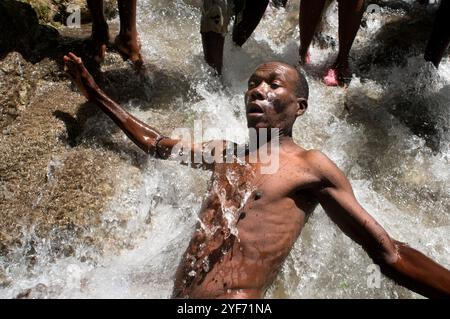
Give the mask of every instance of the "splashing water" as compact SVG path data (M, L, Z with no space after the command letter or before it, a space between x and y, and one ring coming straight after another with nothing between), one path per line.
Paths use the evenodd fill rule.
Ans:
M312 65L305 70L311 87L308 113L298 120L294 128L294 138L302 147L321 149L347 174L361 203L395 239L408 243L450 268L450 131L450 63L446 58L437 72L424 62L420 52L412 45L402 59L392 57L383 45L382 33L385 25L408 14L403 10L384 7L378 12L366 15L352 51L352 66L355 74L348 89L325 87L320 81L320 76L336 55L334 48L337 26L336 5L331 5L327 12L321 37L328 44L323 49L319 44L311 48ZM124 162L116 178L116 194L103 215L102 226L118 240L106 243L102 254L92 248L79 246L74 256L54 258L49 254L51 242L43 242L26 255L21 249L7 261L2 260L2 266L12 281L6 288L0 287L0 297L10 298L31 287L31 296L41 298L166 298L170 297L175 271L198 219L197 214L207 187L209 173L181 166L175 163L149 159L144 168L138 171L130 164ZM228 36L225 47L223 85L213 77L203 60L199 26L200 16L199 1L170 1L147 0L138 2L138 22L144 57L159 70L152 78L152 102L127 105L133 114L169 134L178 127L191 127L194 119L200 119L209 139L222 138L226 129L233 128L237 140L244 141L246 134L243 94L248 77L258 64L271 60L279 60L297 64L299 42L297 22L298 5L291 4L288 10L269 10L254 34L242 48L235 47ZM339 231L319 207L310 219L275 282L266 294L267 298L334 298L339 297L385 298L420 297L383 276L379 289L367 286L368 266L373 263L362 249ZM21 264L21 260L37 256L37 262L31 271ZM403 1L408 8L412 1Z

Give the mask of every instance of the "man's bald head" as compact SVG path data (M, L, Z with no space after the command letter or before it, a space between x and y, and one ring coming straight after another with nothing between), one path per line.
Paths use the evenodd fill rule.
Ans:
M269 62L260 65L249 78L248 84L248 88L245 94L245 99L248 127L257 128L279 128L282 135L292 136L292 128L296 118L304 114L308 106L309 88L305 77L301 72L291 65L281 62Z
M308 100L309 96L309 87L308 83L304 74L304 70L300 67L297 68L289 64L282 62L274 61L270 61L272 62L267 62L260 65L256 68L256 71L262 68L272 68L285 69L289 72L295 73L296 80L295 83L295 93L297 97L302 98Z

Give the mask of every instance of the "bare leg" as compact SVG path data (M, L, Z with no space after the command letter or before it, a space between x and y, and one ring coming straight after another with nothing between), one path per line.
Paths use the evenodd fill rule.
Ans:
M208 64L216 70L219 75L220 75L222 71L223 61L223 53L224 41L225 39L223 35L215 32L203 32L202 35L203 50L205 59Z
M339 0L339 53L336 62L337 65L342 65L348 67L348 60L350 51L355 38L360 26L362 17L364 12L364 0Z
M109 41L109 32L107 23L104 15L103 0L86 0L92 17L93 22L92 27L92 37L91 35L92 47L89 49L92 50L92 59L97 63L101 63L104 59L105 54L107 45Z
M269 3L269 0L259 0L254 2L250 4L250 1L248 1L242 13L242 20L237 24L235 24L233 31L233 40L238 46L242 46L247 40L251 35L258 25L265 12L266 9Z
M436 67L438 67L450 43L450 2L448 1L442 1L438 10L436 18L434 22L433 29L428 42L425 52L425 61L431 61Z
M349 53L359 28L364 11L364 0L339 0L339 53L335 63L324 79L324 81L327 85L334 86L343 84L350 78L349 60Z
M115 44L116 48L123 58L129 60L134 64L137 69L141 69L143 66L143 62L142 57L140 53L140 47L136 23L136 0L118 0L118 4L120 20L120 31L119 35L115 38Z
M300 48L299 52L300 56L300 61L303 65L309 63L309 59L308 50L313 38L316 29L319 23L325 3L325 0L301 0L300 7L299 17L300 39Z

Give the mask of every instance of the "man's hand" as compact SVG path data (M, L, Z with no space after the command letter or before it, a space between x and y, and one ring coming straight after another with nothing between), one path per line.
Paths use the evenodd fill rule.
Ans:
M133 142L145 152L156 157L166 159L172 158L171 154L178 155L178 150L184 151L184 154L190 155L190 160L184 161L178 156L173 157L175 160L179 160L184 163L194 164L193 167L212 168L215 164L204 160L212 156L205 156L205 152L210 152L206 155L211 155L211 149L213 147L216 157L222 157L222 162L225 155L225 141L212 141L201 144L194 144L163 136L159 131L143 122L129 113L107 96L97 85L83 64L82 60L73 53L70 53L64 57L65 67L66 71L83 94L88 100L94 103L102 109L123 131ZM193 161L197 159L197 162Z
M75 84L85 97L90 101L96 91L100 91L98 87L94 80L83 64L82 59L78 57L74 54L70 52L69 54L64 56L65 71L70 77Z
M384 273L406 287L428 297L450 298L450 271L446 269L418 251L404 244L392 239L370 214L366 212L356 200L351 186L348 180L332 161L319 151L308 151L307 160L314 172L321 179L321 185L313 190L319 202L331 219L350 237L362 246L373 259L379 264Z

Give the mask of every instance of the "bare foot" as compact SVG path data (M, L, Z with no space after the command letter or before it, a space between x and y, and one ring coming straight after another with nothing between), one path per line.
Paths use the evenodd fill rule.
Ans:
M327 73L323 78L323 82L328 86L344 86L348 85L351 79L350 72L350 70L348 64L342 65L335 64L335 65L330 68L327 72Z
M78 57L74 54L70 52L69 54L64 56L65 70L72 79L84 96L89 100L93 97L93 93L99 90L97 85L92 77L83 64L82 59Z
M109 29L107 23L105 26L99 27L95 27L93 28L88 50L88 54L94 63L101 64L104 60L106 51L109 40Z
M119 34L115 39L115 45L116 49L121 56L124 60L128 60L132 62L135 68L139 73L145 71L143 60L140 51L141 47L137 37L125 36Z
M300 64L303 65L307 65L311 63L311 58L309 50L306 54L302 55L300 55Z

